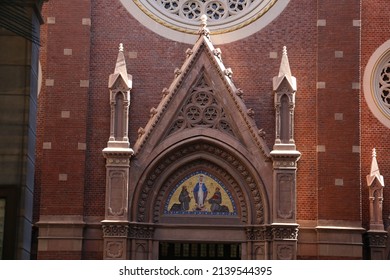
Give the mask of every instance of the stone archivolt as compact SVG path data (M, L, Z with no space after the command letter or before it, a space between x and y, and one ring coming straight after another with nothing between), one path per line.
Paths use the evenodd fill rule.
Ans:
M153 222L158 222L162 205L163 196L168 190L168 186L172 186L174 181L180 176L184 176L185 172L195 166L200 166L207 169L212 173L217 174L230 184L239 201L238 205L240 206L241 218L242 222L261 224L265 222L264 201L260 189L264 189L264 186L259 184L247 167L234 155L218 147L209 143L203 143L199 142L198 144L185 146L166 155L161 161L157 163L153 171L147 178L142 186L138 199L136 218L138 222L147 222L151 219L148 216L148 210L151 205L155 205L153 213ZM193 155L210 155L215 158L224 162L230 166L238 172L240 176L240 184L225 170L209 161L205 160L192 161L191 163L185 165L173 174L168 181L159 186L157 185L161 174L165 173L169 166L183 158L192 156ZM250 198L254 201L248 202L244 199L243 189L246 188ZM248 211L254 211L254 221L248 221ZM156 198L152 198L157 188L158 194ZM247 205L253 205L255 209L249 210Z

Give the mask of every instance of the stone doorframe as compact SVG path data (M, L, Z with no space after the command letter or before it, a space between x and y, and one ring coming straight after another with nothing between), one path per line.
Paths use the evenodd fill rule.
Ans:
M158 241L207 241L212 242L221 241L217 233L224 232L225 241L241 242L242 246L242 259L296 259L297 224L272 224L272 209L270 201L272 201L272 185L267 188L258 170L269 171L267 181L272 180L272 162L265 162L260 159L254 159L248 151L242 147L230 146L227 139L222 143L216 135L211 135L203 132L203 135L183 139L161 153L150 154L151 159L158 154L141 176L137 176L137 162L134 158L129 182L139 182L130 188L131 197L129 238L128 247L129 259L158 259ZM186 174L200 168L206 170L225 182L236 201L239 215L235 218L228 218L208 219L196 217L174 217L164 216L162 212L164 199L172 186ZM196 231L195 235L189 233Z
M129 244L128 253L130 259L147 259L156 260L159 256L159 242L163 241L188 242L196 242L209 243L228 242L241 243L241 259L246 260L258 260L271 259L290 260L296 258L294 250L297 238L298 226L286 225L266 225L246 227L247 226L214 226L210 231L210 225L198 226L200 225L189 225L151 224L131 223L127 243ZM183 236L188 236L184 240Z

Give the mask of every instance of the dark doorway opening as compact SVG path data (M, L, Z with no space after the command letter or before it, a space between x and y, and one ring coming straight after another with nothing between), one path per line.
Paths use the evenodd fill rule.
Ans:
M159 242L159 259L162 260L241 260L241 243L190 243L168 242Z

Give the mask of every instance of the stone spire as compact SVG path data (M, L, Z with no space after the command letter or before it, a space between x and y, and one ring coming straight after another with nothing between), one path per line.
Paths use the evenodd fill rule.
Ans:
M285 45L283 48L282 58L279 70L279 74L273 78L273 90L276 91L279 87L284 79L286 79L287 80L289 85L294 92L297 88L296 79L291 73L289 62L287 54L287 49Z
M282 57L278 76L273 77L273 85L276 119L276 133L274 150L295 150L294 131L294 118L295 96L297 85L296 78L291 73L289 62L287 55L287 49L284 45L283 50Z
M121 77L127 88L126 90L130 90L132 86L131 75L128 75L127 71L126 66L124 51L123 45L121 42L119 45L119 50L115 67L114 73L110 75L109 79L109 83L108 87L111 88L113 87L115 82L117 81L118 77Z
M370 186L372 185L375 179L375 177L383 188L384 186L384 179L382 175L380 173L378 165L376 158L376 150L377 149L373 148L372 153L372 158L370 174L366 176L367 180L367 185Z
M132 76L127 73L125 58L123 50L123 44L119 43L119 50L115 67L114 73L109 76L108 87L110 91L111 118L110 129L109 147L120 147L129 148L128 131L129 114L128 114L130 102L130 91L132 88Z

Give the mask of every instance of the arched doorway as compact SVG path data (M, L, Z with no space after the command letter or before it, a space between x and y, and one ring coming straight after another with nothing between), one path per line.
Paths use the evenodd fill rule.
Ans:
M137 186L133 199L132 217L135 225L148 225L150 232L150 239L141 241L139 237L132 240L132 247L138 249L142 254L133 250L131 255L135 258L143 254L144 258L175 258L171 251L176 249L176 257L190 258L203 256L197 253L187 254L188 249L198 247L202 251L205 258L211 258L219 256L213 254L214 248L223 248L223 258L241 258L245 259L262 258L268 258L268 247L266 238L250 238L254 227L265 232L269 224L268 195L261 178L252 164L237 150L208 137L198 137L198 139L184 140L171 148L156 159L145 174L138 181L144 183ZM201 176L205 185L204 194L204 205L199 205L197 186L199 182ZM188 202L179 196L185 197L187 192ZM161 250L166 250L167 254L162 254Z

